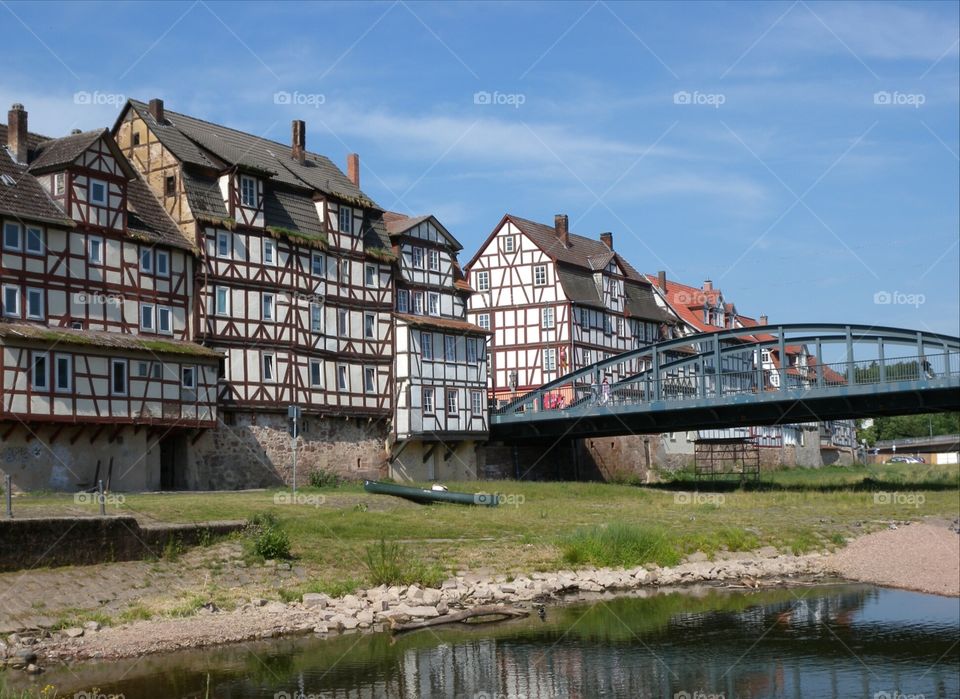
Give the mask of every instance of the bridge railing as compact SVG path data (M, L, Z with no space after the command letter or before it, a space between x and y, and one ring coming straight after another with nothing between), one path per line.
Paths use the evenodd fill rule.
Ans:
M907 381L925 381L940 377L960 375L960 351L949 351L941 353L917 355L772 368L753 368L743 371L716 371L702 362L661 369L655 374L652 369L619 382L589 380L581 373L565 383L556 383L545 389L532 392L493 412L497 414L521 413L528 411L562 411L577 407L594 406L634 405L656 401L679 402L698 399L751 394L755 395L782 390L806 390L880 384Z

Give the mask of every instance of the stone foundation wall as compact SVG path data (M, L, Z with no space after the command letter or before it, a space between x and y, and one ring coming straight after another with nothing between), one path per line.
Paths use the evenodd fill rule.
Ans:
M485 449L475 441L452 442L447 444L414 440L409 442L395 444L393 451L394 455L389 465L388 475L398 481L463 481L476 480L483 477Z
M292 483L293 459L292 443L286 413L236 412L228 421L233 424L221 424L214 430L209 430L191 447L187 467L186 486L193 489L223 490L268 487ZM323 416L306 418L297 441L297 484L308 484L310 472L321 470L336 473L348 479L378 478L386 472L387 456L385 447L389 429L386 420L378 420Z

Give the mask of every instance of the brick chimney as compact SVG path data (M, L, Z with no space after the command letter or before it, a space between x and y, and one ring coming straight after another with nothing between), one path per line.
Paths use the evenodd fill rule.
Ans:
M158 124L165 124L164 106L163 99L155 98L150 100L148 107L149 112Z
M8 113L7 147L19 163L26 163L28 156L28 114L22 104L14 103Z
M360 166L359 155L355 153L350 153L347 158L347 177L356 187L360 188Z
M667 279L666 272L662 270L657 273L657 284L660 289L666 290L667 283Z
M759 324L759 325L764 326L768 325L768 316L764 314L760 315L758 320Z
M712 291L713 289L712 281L708 279L703 282L703 288L702 286L703 291Z
M305 162L305 154L306 150L305 137L305 122L302 120L293 120L292 125L291 152L292 158L302 164Z
M612 251L613 249L613 236L612 232L604 232L599 235L601 241Z
M569 247L569 220L567 214L557 214L555 217L555 234L565 247Z

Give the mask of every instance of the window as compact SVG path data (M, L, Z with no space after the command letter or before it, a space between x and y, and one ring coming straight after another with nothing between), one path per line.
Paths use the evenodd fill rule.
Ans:
M157 310L157 329L159 333L172 334L172 311L170 307L159 306Z
M176 195L176 180L175 176L165 176L164 193L166 197L171 197Z
M274 321L274 302L275 298L273 293L262 293L262 319L266 321Z
M35 288L26 288L26 314L27 318L35 320L41 320L45 318L44 307L44 290Z
M59 392L69 392L72 388L72 355L64 354L55 354L55 390Z
M440 298L439 293L433 292L428 292L428 314L434 316L440 316Z
M446 362L456 362L456 338L452 336L444 336L444 357Z
M503 238L503 248L504 252L509 253L513 253L515 250L515 236L510 235Z
M375 328L376 318L374 314L370 313L366 313L364 316L364 337L368 339L373 339L375 336Z
M422 408L424 414L434 414L434 389L431 387L424 387L422 397Z
M140 329L144 331L153 331L155 328L154 320L155 308L153 304L142 303L140 307Z
M55 196L62 196L65 191L65 173L58 173L54 175L54 192Z
M20 224L13 222L5 222L3 229L3 248L12 251L20 251L22 248L22 230Z
M365 265L365 285L368 287L373 287L377 286L377 270L376 266L372 265Z
M170 273L170 259L169 252L164 250L155 250L155 266L157 275L163 277L168 277Z
M87 240L87 258L89 263L94 264L103 264L103 239L97 236L90 236Z
M547 329L551 329L555 327L554 307L546 307L542 309L542 328Z
M263 241L263 263L267 265L274 265L276 262L276 257L275 244L273 240L265 239Z
M231 237L229 231L221 230L217 232L217 257L224 258L231 258Z
M140 252L140 270L145 273L153 273L153 251L149 248L142 248Z
M246 176L241 176L240 180L241 190L241 206L252 208L257 208L257 183L254 178Z
M591 365L591 354L590 350L586 349L583 352L583 361L584 365Z
M275 358L273 354L262 354L262 380L266 382L273 382L275 379Z
M20 288L15 286L5 285L3 288L3 314L7 316L20 317Z
M45 250L43 229L38 227L28 226L26 230L26 251L31 254L43 255Z
M349 335L348 311L345 309L338 309L338 333L341 337L345 337Z
M482 407L482 391L471 391L471 412L475 415L482 415L483 410Z
M311 255L311 271L314 276L323 277L325 273L325 259L322 253L314 252Z
M447 416L457 416L458 410L458 393L456 389L448 389L446 392L446 400Z
M344 206L340 206L338 214L338 227L341 232L352 234L353 232L353 211L351 208Z
M183 366L181 369L181 387L187 389L196 389L196 366Z
M417 315L422 315L424 311L423 302L423 292L413 292L413 313Z
M323 381L322 362L319 360L310 360L309 366L310 378L310 385L313 387L322 387Z
M481 329L488 330L490 329L490 313L481 313L477 315L477 324Z
M587 328L589 325L589 310L581 306L578 310L578 321L582 328Z
M439 251L431 248L428 252L428 264L429 270L434 271L440 271L440 258Z
M433 350L432 333L422 332L421 335L421 352L423 360L433 360Z
M338 262L339 278L340 283L344 285L348 285L350 281L350 265L348 260L342 260Z
M217 286L215 290L215 311L216 315L226 316L230 314L231 298L229 288L224 286Z
M376 384L375 379L375 369L367 366L364 370L364 389L366 393L374 393Z
M100 180L90 179L89 184L89 203L100 206L107 206L107 184Z
M544 350L543 361L543 371L556 371L556 348L549 348Z
M424 267L424 251L422 247L416 247L416 246L412 248L412 265L414 268L421 269Z
M317 303L311 303L309 308L310 318L310 324L311 332L316 333L323 333L323 308L321 304Z
M133 132L132 137L132 141L133 145L139 145L140 143L141 136L139 132Z
M612 333L612 325L610 316L603 314L603 328L604 334L608 335Z
M32 352L32 363L31 386L33 390L48 390L49 384L48 354L44 352Z
M624 319L619 317L616 320L616 333L619 337L624 335Z
M342 391L346 391L347 389L348 378L347 373L347 367L343 365L337 365L337 382L338 390Z
M483 292L488 291L490 287L489 282L489 271L477 271L477 290Z
M478 360L477 345L477 340L470 338L466 338L466 347L467 363L474 363Z
M127 391L127 370L128 368L127 361L123 359L113 359L111 362L111 393L114 395L126 395Z
M396 304L397 312L402 313L409 313L409 292L406 290L398 290L397 295Z
M141 378L147 378L150 374L150 363L142 361L137 363L137 376Z
M547 281L546 265L536 265L534 268L534 284L538 286L546 285Z

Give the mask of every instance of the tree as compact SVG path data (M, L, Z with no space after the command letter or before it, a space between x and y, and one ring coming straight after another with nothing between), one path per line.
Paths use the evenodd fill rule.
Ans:
M960 412L949 412L874 418L872 426L864 428L861 424L865 421L858 421L857 439L866 441L868 445L872 446L878 441L884 441L922 437L956 434L960 433Z

